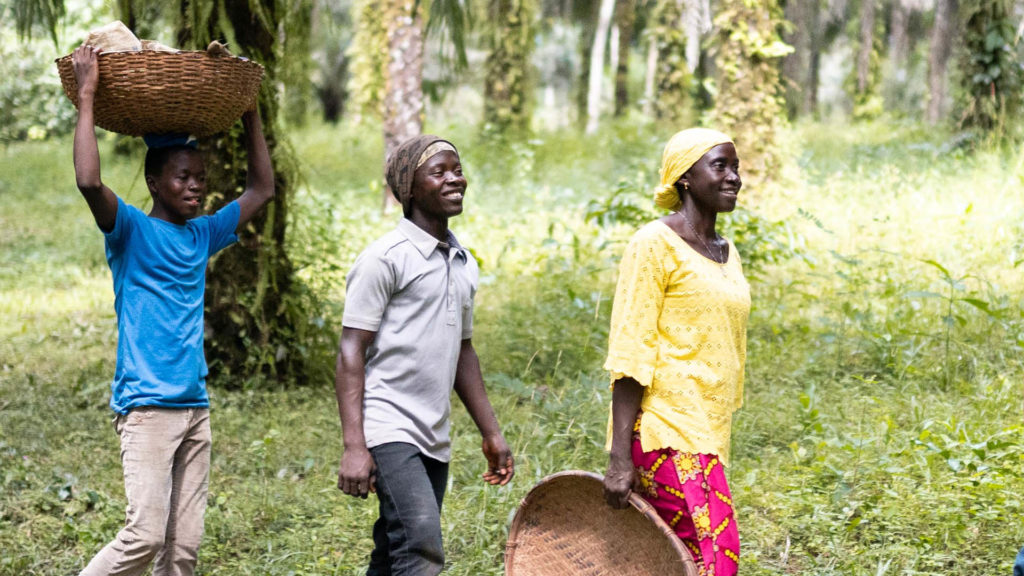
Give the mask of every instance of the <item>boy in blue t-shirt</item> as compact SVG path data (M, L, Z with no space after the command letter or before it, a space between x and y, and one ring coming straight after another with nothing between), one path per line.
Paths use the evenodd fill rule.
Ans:
M204 162L194 147L182 142L155 142L149 138L144 175L154 204L148 215L123 201L101 182L93 107L98 82L97 49L82 45L73 54L74 73L78 84L79 112L74 141L76 182L105 238L107 260L112 272L118 325L117 360L110 405L117 414L116 429L120 437L127 505L125 528L95 556L81 574L85 576L141 574L154 559L153 576L193 574L202 533L207 494L211 440L205 380L208 372L203 349L203 308L206 263L212 255L236 241L236 233L275 195L273 170L258 113L252 109L243 115L248 151L247 185L243 194L211 216L200 216L206 190Z

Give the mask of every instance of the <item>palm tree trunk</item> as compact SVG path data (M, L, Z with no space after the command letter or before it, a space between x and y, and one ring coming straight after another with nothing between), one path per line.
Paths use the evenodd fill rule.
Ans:
M422 133L424 102L422 88L423 51L424 47L423 23L413 0L383 0L387 29L387 44L388 48L386 85L384 98L383 133L385 145L385 159L400 144L407 139ZM391 192L385 187L383 202L385 207L397 205Z
M910 11L904 0L893 0L891 9L890 24L889 47L890 60L901 81L905 78L907 61L910 46L908 34L908 28L910 16Z
M876 7L875 0L861 0L859 43L856 65L856 90L858 94L864 94L870 89L872 52L874 48L874 35Z
M809 72L812 30L816 23L809 21L809 0L790 0L785 7L785 18L794 25L784 37L785 41L794 47L794 51L783 59L782 68L786 104L789 117L794 118L800 115L803 111L801 105L805 97Z
M530 60L533 44L533 24L536 9L533 0L491 0L489 14L493 28L490 41L490 49L485 65L484 121L503 132L508 130L521 131L528 129L530 124Z
M263 211L256 215L239 235L239 245L223 252L211 263L207 277L206 302L207 346L211 375L220 375L223 381L240 385L234 376L261 374L301 378L305 368L303 355L298 349L296 320L307 315L305 310L294 315L281 312L294 284L293 267L285 249L289 205L291 200L293 176L288 167L292 163L279 161L287 154L281 146L277 126L280 104L275 86L281 75L278 23L284 18L283 8L272 0L260 2L267 21L254 19L248 0L224 0L222 14L231 26L235 40L233 49L263 64L266 71L259 102L266 140L275 162L276 195ZM216 160L207 162L207 177L211 190L233 191L245 165L245 147L239 133L231 132L229 137L218 138L211 153ZM207 37L225 37L219 19L210 18L208 25L189 31L181 28L179 36L194 34L194 40L204 47ZM236 195L228 191L218 204L228 203Z
M957 0L936 0L934 22L932 30L929 58L928 75L929 98L926 113L926 120L933 125L939 123L945 111L948 92L947 77L948 61L950 57L957 11Z

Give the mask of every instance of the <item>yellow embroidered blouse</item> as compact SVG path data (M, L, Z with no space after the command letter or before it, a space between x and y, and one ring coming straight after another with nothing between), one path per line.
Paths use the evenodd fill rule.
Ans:
M610 371L612 383L628 375L644 387L639 435L644 452L669 447L683 452L715 454L728 465L732 413L741 406L746 348L746 328L750 307L749 285L744 278L738 252L730 242L727 264L721 265L699 254L665 224L657 220L636 231L621 260L612 313L608 356L603 368ZM612 437L609 420L609 446Z

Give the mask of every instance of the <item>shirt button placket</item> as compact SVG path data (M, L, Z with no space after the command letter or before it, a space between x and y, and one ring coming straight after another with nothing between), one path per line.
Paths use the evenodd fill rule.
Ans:
M446 275L448 280L446 290L447 314L446 325L454 326L456 322L454 296L454 282L451 278L451 267L450 260L446 260Z

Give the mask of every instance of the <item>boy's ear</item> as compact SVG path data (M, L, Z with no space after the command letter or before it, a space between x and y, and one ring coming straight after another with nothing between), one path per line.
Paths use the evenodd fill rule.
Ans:
M156 187L156 179L151 175L145 176L145 181L149 190L151 194L155 194L157 192Z

